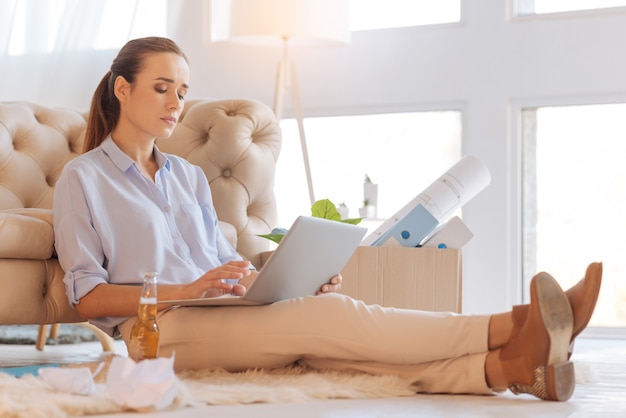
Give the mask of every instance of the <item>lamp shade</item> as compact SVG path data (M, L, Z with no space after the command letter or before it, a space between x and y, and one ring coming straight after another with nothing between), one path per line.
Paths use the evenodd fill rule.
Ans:
M349 0L230 0L222 5L221 16L214 16L213 22L218 23L221 28L220 33L214 33L214 40L253 44L280 45L286 38L292 44L345 43L350 42L349 15ZM220 18L220 22L215 21Z

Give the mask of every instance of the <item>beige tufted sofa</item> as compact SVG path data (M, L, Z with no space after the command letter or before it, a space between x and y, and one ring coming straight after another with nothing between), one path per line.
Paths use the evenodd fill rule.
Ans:
M51 210L55 183L66 162L81 154L86 124L86 114L69 109L49 108L30 103L18 102L0 103L0 324L42 324L75 323L83 321L68 304L63 283L63 273L54 254ZM268 106L252 100L220 100L189 100L171 138L157 142L162 151L179 155L202 168L210 183L221 227L242 256L258 266L263 252L268 250L269 241L256 235L270 232L276 223L276 205L273 191L276 162L281 148L281 132L276 118ZM47 328L40 326L40 336L37 346L42 349ZM105 337L100 335L104 349L109 349Z

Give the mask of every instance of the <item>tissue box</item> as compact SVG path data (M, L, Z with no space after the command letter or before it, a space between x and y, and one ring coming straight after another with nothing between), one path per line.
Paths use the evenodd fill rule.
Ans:
M343 280L341 293L369 303L393 307L437 311L462 312L461 250L457 249L359 246L342 271Z

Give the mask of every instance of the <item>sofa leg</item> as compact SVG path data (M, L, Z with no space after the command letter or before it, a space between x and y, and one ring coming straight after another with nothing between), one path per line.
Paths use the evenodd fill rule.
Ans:
M113 339L107 334L98 328L86 322L74 324L90 329L95 334L102 346L104 352L113 352L115 349ZM43 352L47 339L48 329L49 325L48 324L39 325L39 328L36 343L36 349ZM57 338L60 324L52 324L50 331L50 338Z
M90 329L93 332L100 342L104 352L113 352L115 349L113 340L110 336L100 329L93 325L87 322L79 323L74 324Z
M36 349L40 351L42 351L45 346L47 338L48 324L44 324L39 326L39 328L36 343Z
M58 336L59 331L60 327L60 324L56 323L58 324L52 324L50 329L49 338L54 339L56 339Z

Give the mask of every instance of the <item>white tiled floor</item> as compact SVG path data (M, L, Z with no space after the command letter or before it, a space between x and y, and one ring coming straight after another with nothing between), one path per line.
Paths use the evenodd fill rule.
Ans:
M185 418L213 416L226 417L252 417L267 418L284 417L314 418L360 417L371 418L442 417L543 417L626 417L626 340L612 339L591 339L579 338L573 360L577 366L578 375L587 381L578 385L572 398L565 403L540 401L526 395L518 396L507 393L496 396L418 395L412 397L366 400L338 400L291 404L265 404L230 406L208 406L154 414L122 414L104 415L103 418L118 418L131 416L167 418ZM0 367L34 364L47 362L62 363L96 360L103 354L98 343L85 343L68 346L47 346L43 352L39 352L32 346L0 346ZM118 353L125 354L123 344L117 342Z

